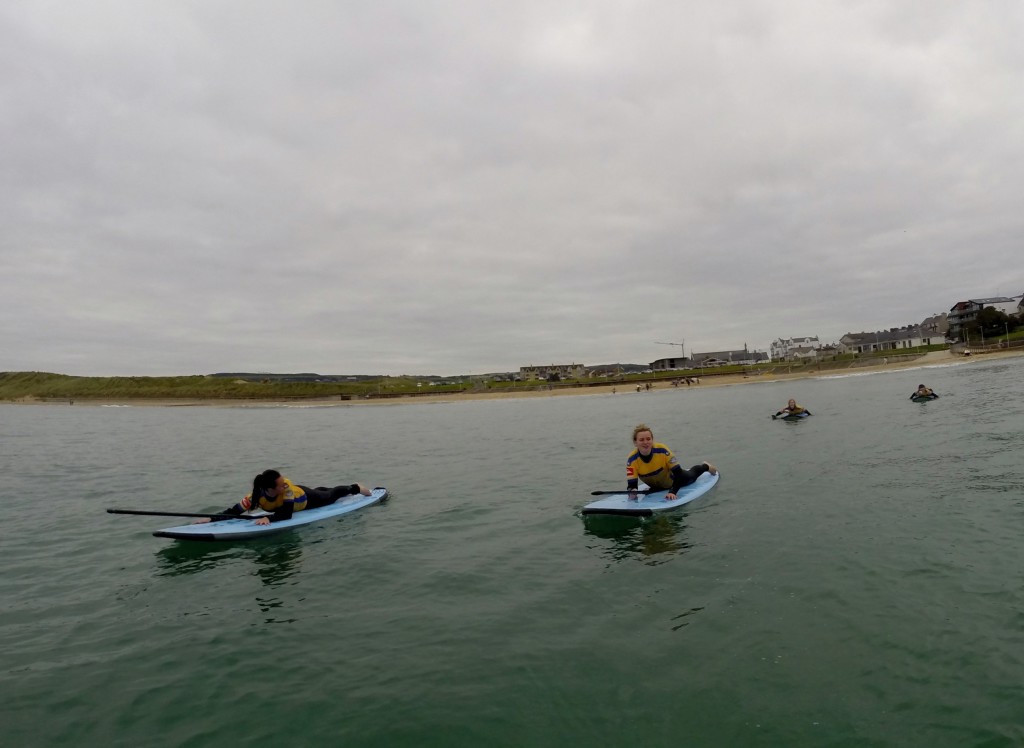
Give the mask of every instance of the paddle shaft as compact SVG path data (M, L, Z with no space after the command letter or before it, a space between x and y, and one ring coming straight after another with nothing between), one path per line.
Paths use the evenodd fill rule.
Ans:
M619 490L607 491L601 490L593 491L589 494L594 496L603 495L614 495L628 493L633 493L644 494L651 493L652 489L634 490L624 489L626 490Z
M246 519L257 519L264 515L252 516L208 513L198 513L176 512L108 508L106 513L117 514L182 517L207 518L217 520Z

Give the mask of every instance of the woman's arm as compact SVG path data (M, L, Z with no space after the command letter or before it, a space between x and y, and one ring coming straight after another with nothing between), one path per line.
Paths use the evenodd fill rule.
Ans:
M283 505L274 511L268 518L270 522L276 522L291 519L294 513L294 503L290 501L286 501Z

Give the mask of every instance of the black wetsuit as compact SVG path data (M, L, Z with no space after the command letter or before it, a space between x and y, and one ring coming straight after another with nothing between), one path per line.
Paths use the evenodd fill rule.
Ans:
M303 491L306 504L304 510L326 506L345 496L359 493L359 484L336 486L332 488L323 487L311 488L298 484L294 484ZM270 522L275 522L290 519L293 514L293 504L289 502L284 504L269 515ZM248 511L239 503L219 513L227 515L240 515Z

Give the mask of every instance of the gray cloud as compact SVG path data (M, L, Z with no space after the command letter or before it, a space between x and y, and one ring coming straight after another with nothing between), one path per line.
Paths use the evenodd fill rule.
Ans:
M670 352L653 341L686 339L688 348L765 347L774 337L815 333L823 337L917 321L969 296L1024 292L1019 260L1024 58L1019 42L1024 14L1015 3L734 3L724 6L627 2L559 4L301 3L289 10L261 2L151 4L89 1L66 6L30 1L0 10L0 293L3 297L0 370L40 369L78 374L168 374L234 370L431 373L507 370L529 363L651 361Z

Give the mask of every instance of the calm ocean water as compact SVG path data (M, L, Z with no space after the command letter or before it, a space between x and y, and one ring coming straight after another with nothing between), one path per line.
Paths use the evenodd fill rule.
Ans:
M890 373L717 388L490 402L323 408L0 407L0 465L6 479L0 584L0 744L7 746L851 746L1021 746L1024 740L1024 358ZM231 545L174 543L149 534L176 521L105 514L110 506L184 511L221 509L244 493L254 474L269 466L312 484L358 481L391 489L388 504L271 539ZM724 476L710 496L667 519L585 521L577 514L592 490L621 487L632 425L644 420L687 463L710 459ZM816 416L792 425L768 418L793 396ZM943 396L923 406L906 400L920 381Z

